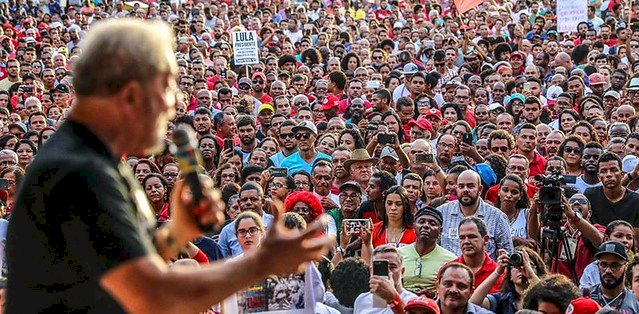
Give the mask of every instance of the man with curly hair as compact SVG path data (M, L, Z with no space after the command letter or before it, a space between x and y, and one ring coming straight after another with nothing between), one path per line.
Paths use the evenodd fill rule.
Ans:
M566 276L557 274L546 277L528 290L524 297L523 304L523 308L538 311L549 314L560 313L565 313L571 301L579 297L580 293L578 289Z

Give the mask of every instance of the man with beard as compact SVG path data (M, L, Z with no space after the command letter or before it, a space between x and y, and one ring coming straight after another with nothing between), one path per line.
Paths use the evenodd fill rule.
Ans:
M289 173L295 173L301 170L311 173L312 171L312 165L319 159L331 160L330 156L316 150L314 144L317 137L317 127L310 121L301 121L299 124L291 128L296 140L299 151L296 152L287 157L282 161L281 166L289 169Z
M280 151L271 157L270 159L273 163L275 167L279 167L284 160L286 158L290 156L298 151L297 144L295 137L295 133L291 130L297 124L292 120L285 120L280 124L279 129L279 137Z
M602 185L597 174L598 174L598 170L597 166L599 157L603 154L604 150L602 145L596 142L591 142L586 144L582 153L582 167L584 170L582 174L576 178L576 182L573 186L579 193L583 193L588 188L597 187Z
M421 295L428 292L434 294L437 271L441 266L454 259L455 255L437 244L442 231L442 224L443 218L441 213L428 205L419 209L415 215L413 227L417 238L415 243L400 248L399 251L403 258L406 269L402 278L406 289L416 294Z
M469 300L474 290L474 278L472 269L465 265L456 262L452 262L444 265L438 270L436 288L439 308L442 314L465 313L485 314L494 313L479 306L469 302Z
M636 77L631 79L630 83L626 91L627 92L627 96L632 107L637 111L639 111L639 78Z
M338 112L342 114L346 112L352 101L357 98L361 98L363 94L364 90L364 86L362 81L356 78L349 81L347 85L347 98L342 100L336 100L337 104ZM329 105L334 98L334 97L327 97L326 100Z
M339 187L339 208L335 208L328 211L328 215L332 217L336 228L338 236L341 232L343 219L358 219L358 209L361 203L362 190L359 184L353 181L347 181ZM343 253L349 248L343 247L341 252L338 248L338 252ZM330 220L328 228L332 228Z
M476 126L476 124L473 111L468 109L471 104L471 92L469 87L465 85L460 85L462 86L457 87L455 91L454 98L454 102L458 104L463 116L465 121L468 122L472 129Z
M265 74L261 72L257 72L252 75L252 83L253 97L260 101L262 103L273 103L273 98L265 92L265 88L266 78Z
M204 136L209 135L213 135L212 129L211 112L208 108L201 107L196 109L193 116L193 124L194 128L197 133L197 137L198 139Z
M493 259L491 259L485 251L485 247L489 240L485 223L477 217L470 216L465 218L461 221L458 229L459 239L459 244L463 253L454 261L470 267L474 274L474 284L473 289L477 287L495 271L498 265ZM491 288L489 293L495 293L500 290L503 277L500 277Z
M320 201L325 211L332 209L337 208L339 203L339 199L337 195L333 194L330 189L333 181L333 165L329 162L325 160L318 160L313 166L311 174L311 180L313 188L313 193Z
M565 136L563 132L559 130L552 130L546 138L545 144L546 158L550 158L556 156L558 153L560 145L564 142Z
M344 165L345 161L351 159L352 155L351 151L347 148L343 146L338 146L333 152L332 156L333 166L333 174L334 180L331 189L334 193L337 193L342 185L343 184L350 180L350 173L346 169Z
M263 210L263 208L266 202L263 189L257 183L251 182L247 182L240 189L238 203L241 212L251 211L259 215L262 219L266 228L269 228L273 221L274 217ZM235 228L235 221L228 224L221 230L218 242L225 258L233 257L243 253L243 251L237 239Z
M520 128L516 140L517 152L527 158L529 162L529 176L533 177L538 174L544 173L546 161L536 150L537 142L537 131L535 125L529 123L525 123Z
M271 127L271 123L274 112L273 106L269 104L262 104L258 109L258 114L257 119L259 123L256 138L261 141L265 137L266 137Z
M20 69L20 62L15 59L10 59L6 64L7 73L7 77L0 81L0 90L8 91L11 86L16 83L21 82Z
M611 77L611 86L609 90L615 91L617 92L621 92L625 86L627 81L628 75L626 71L621 69L616 69L613 73Z
M589 296L600 305L604 308L614 309L620 313L639 313L639 302L630 289L626 288L625 283L626 272L628 261L628 257L623 244L616 241L608 241L600 245L598 252L594 255L597 259L601 283L589 289Z
M408 198L411 209L411 213L415 214L420 206L421 208L422 202L421 197L423 193L423 187L424 183L422 178L418 175L413 173L408 173L401 181L401 186L405 188L407 193Z
M346 124L352 124L356 127L360 121L365 117L366 103L362 98L356 98L351 101L350 105L347 110L347 113L350 117L350 119L346 120Z
M391 107L391 95L389 91L385 89L379 89L372 94L371 101L372 107L374 112L384 113L388 111Z
M524 106L522 110L522 115L526 122L530 123L537 126L540 122L540 118L542 110L542 104L538 97L527 97L524 103Z
M240 147L243 154L243 162L247 161L249 156L253 150L257 147L258 141L256 138L256 123L253 117L246 115L239 115L237 121L237 125L238 133L240 141Z
M442 214L444 218L443 225L443 232L441 242L441 246L457 255L461 254L458 231L459 224L465 217L476 216L486 221L489 238L488 242L486 246L486 251L493 260L497 259L499 249L504 249L510 252L514 249L508 219L505 213L483 201L480 196L483 188L479 174L472 170L465 170L457 177L456 192L458 199L440 206L437 208Z
M599 157L598 164L598 173L599 179L602 183L602 186L587 189L584 193L592 205L593 211L592 222L605 225L615 220L624 220L630 223L634 227L635 235L639 234L639 206L639 193L634 192L625 188L621 183L623 176L621 158L614 153L606 152Z

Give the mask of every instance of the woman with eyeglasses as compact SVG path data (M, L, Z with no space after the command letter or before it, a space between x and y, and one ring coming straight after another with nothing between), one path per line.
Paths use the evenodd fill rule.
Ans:
M582 174L583 170L581 162L582 160L582 153L585 147L585 143L581 137L573 135L566 137L563 143L559 146L559 150L558 155L563 158L566 162L567 168L566 170L568 175L576 175L578 176Z
M214 179L214 187L221 188L227 184L231 183L235 183L240 184L240 174L239 170L230 163L226 163L219 167L213 177Z
M522 309L522 303L523 297L528 288L536 284L540 279L546 275L546 266L540 256L533 250L527 247L518 247L515 251L520 259L511 258L514 254L509 255L505 250L500 250L500 255L498 259L498 265L494 272L480 284L476 288L469 301L493 312L503 314L513 314ZM490 289L497 283L500 278L504 278L500 292L489 294Z
M415 242L416 238L415 232L412 227L413 221L413 214L410 208L410 203L407 192L403 187L397 185L392 187L385 192L384 203L383 220L373 225L372 238L373 248L386 244L391 244L398 248L405 245Z

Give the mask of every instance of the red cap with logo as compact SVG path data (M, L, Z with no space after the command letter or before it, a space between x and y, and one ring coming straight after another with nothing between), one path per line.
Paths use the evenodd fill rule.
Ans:
M572 301L566 310L566 314L593 314L597 312L601 308L599 304L595 301L587 297L581 297Z
M409 127L418 126L420 129L430 131L428 132L433 132L433 127L432 125L427 119L423 118L419 118L416 120L411 120L408 124Z
M428 117L433 116L439 118L441 121L442 117L440 110L439 110L435 108L432 108L424 114L424 117Z
M404 310L407 311L411 309L419 309L426 310L425 313L430 314L440 314L440 310L436 302L432 299L428 298L424 296L419 297L411 300L405 305Z

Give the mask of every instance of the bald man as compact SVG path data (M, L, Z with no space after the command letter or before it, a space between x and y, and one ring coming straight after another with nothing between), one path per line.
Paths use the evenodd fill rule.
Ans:
M573 69L573 63L571 57L568 53L564 52L560 52L555 56L554 61L556 66L560 66L565 68L569 70Z
M494 260L498 257L498 249L504 249L510 252L513 250L513 246L511 232L508 217L500 210L488 204L481 199L481 195L483 188L479 174L472 170L466 170L457 177L456 188L458 199L440 206L436 209L441 212L444 219L442 225L441 246L459 256L462 252L459 244L458 229L460 223L465 217L474 216L478 217L486 223L487 228L487 232L490 238L485 248L490 257Z

